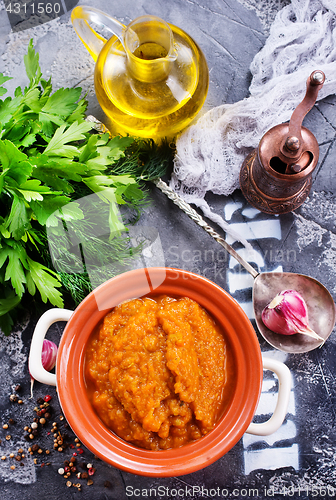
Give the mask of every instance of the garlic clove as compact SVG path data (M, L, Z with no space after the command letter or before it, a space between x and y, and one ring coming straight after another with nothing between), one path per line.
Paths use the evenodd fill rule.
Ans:
M324 344L324 339L321 337L309 327L308 318L308 311L307 306L302 296L296 290L284 290L275 296L271 302L265 307L262 313L262 320L266 327L275 333L286 335L293 335L299 333L303 334L320 341Z
M45 369L45 370L49 371L53 369L56 363L57 353L58 348L55 343L44 338L43 343L42 352L41 357L42 365ZM31 375L31 380L30 393L31 393L30 400L33 396L34 378Z

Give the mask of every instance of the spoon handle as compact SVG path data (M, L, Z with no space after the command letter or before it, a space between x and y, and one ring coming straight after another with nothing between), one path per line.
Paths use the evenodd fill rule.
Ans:
M154 184L175 204L195 222L207 232L211 236L231 255L255 278L258 276L259 272L257 271L234 250L232 246L227 243L212 227L208 225L198 212L195 210L186 202L173 190L160 178L153 180Z

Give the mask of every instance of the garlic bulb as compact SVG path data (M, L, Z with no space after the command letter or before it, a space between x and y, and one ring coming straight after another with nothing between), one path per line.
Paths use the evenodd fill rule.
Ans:
M309 327L308 320L308 311L307 306L302 296L296 290L284 290L275 296L275 297L264 309L262 313L262 320L266 327L276 333L286 335L292 335L298 333L304 334L321 341L324 342L324 339L317 334Z

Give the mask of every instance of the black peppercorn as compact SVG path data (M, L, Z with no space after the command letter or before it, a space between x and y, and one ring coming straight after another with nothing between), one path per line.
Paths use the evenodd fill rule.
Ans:
M44 403L43 397L42 399L41 397L37 399L37 404L41 405L45 404Z
M105 481L104 483L104 487L109 488L111 487L111 483L109 481Z

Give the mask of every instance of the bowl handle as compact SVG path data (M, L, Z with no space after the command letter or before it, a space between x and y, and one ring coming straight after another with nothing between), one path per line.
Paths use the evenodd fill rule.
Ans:
M246 432L250 434L265 436L274 433L282 424L286 415L288 406L292 382L291 373L287 366L283 363L271 358L263 357L263 369L272 371L277 375L279 382L278 398L275 410L271 418L267 421L263 423L251 423Z
M50 326L57 321L68 321L73 313L73 310L53 308L47 311L41 316L36 325L32 338L28 363L31 376L40 383L56 386L56 375L45 370L42 364L42 353L43 341Z

